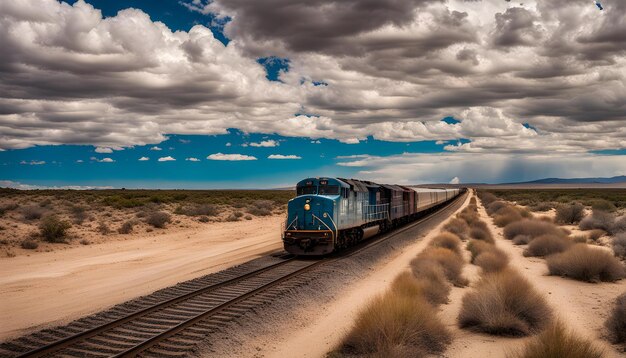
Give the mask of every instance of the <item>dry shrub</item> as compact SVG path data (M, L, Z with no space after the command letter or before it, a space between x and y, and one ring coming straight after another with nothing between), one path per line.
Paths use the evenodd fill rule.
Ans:
M549 235L543 235L536 238L529 242L528 247L524 250L523 255L527 257L530 256L537 256L542 257L547 256L553 254L562 252L568 249L572 244L570 240L561 236Z
M274 202L270 200L256 200L247 208L247 212L252 215L259 216L267 216L271 215L274 207Z
M622 216L618 218L617 218L611 228L610 232L614 235L618 233L626 232L626 216Z
M111 233L111 230L108 224L104 222L100 222L97 228L98 232L99 232L103 235L107 235Z
M410 264L413 274L420 283L422 287L423 295L427 301L434 305L447 303L450 290L450 287L447 281L445 273L442 267L432 260L414 259Z
M20 246L24 249L32 250L37 249L39 244L35 241L31 239L26 239L22 241Z
M608 318L605 323L605 327L608 329L610 341L617 344L620 343L626 343L626 292L619 296L616 300L612 310Z
M467 279L461 276L464 263L462 256L448 249L439 247L429 247L420 254L415 260L432 260L442 267L447 278L453 285L461 287L466 286L468 283Z
M592 214L586 217L580 221L579 226L580 230L585 230L600 229L605 231L610 232L614 223L614 216L610 213L604 211L598 210L593 210Z
M351 355L361 355L385 357L419 357L442 352L451 339L450 334L443 323L438 319L435 308L419 296L411 297L391 291L386 294L375 298L359 313L354 326L343 342L339 349L340 353Z
M438 235L432 239L430 245L434 247L439 247L448 249L454 252L459 255L462 253L460 248L461 242L460 238L456 235L450 232L443 232Z
M616 210L616 206L611 202L607 200L601 199L594 199L589 202L593 210L599 210L608 212L612 212Z
M464 221L468 224L472 224L480 220L478 213L472 209L469 209L469 207L457 214L458 218Z
M540 221L551 223L555 222L554 221L551 217L547 216L541 216L537 218Z
M421 285L419 280L410 272L404 272L396 277L392 283L391 290L396 293L410 297L423 296L424 290L423 292L424 287Z
M587 238L592 241L597 241L597 240L607 234L606 233L604 230L597 229L595 229L590 231L589 230Z
M471 263L474 263L477 256L486 251L487 251L491 250L494 246L493 245L481 240L470 240L466 247L469 252L470 250L471 256Z
M45 212L45 209L41 208L40 206L30 205L31 206L26 206L21 209L22 213L25 220L37 220L41 218Z
M483 204L483 206L487 206L498 199L494 194L487 192L482 191L478 191L477 194L479 198Z
M626 233L622 233L615 236L612 241L612 246L615 256L624 259L626 259Z
M585 207L579 203L573 203L571 204L559 205L556 210L555 222L563 224L576 224L580 222L584 216L584 211Z
M216 205L208 204L201 204L203 205L187 206L182 206L176 209L175 213L188 216L215 216L219 214L219 210Z
M477 202L476 197L471 197L469 203L469 205L475 205L473 206L477 205Z
M562 236L564 235L563 231L559 229L556 225L542 221L526 219L521 221L512 223L508 225L504 228L504 237L509 240L511 240L519 235L525 235L529 236L533 238L543 235L549 234Z
M118 233L123 234L130 234L133 230L135 223L133 220L129 220L129 221L124 222L118 230Z
M544 297L536 291L532 285L518 273L510 269L506 269L499 272L488 273L484 274L474 290L468 293L463 297L461 310L458 319L459 326L494 335L519 336L528 335L540 331L551 319L551 311Z
M592 282L604 281L613 282L623 278L626 274L626 270L619 260L614 257L609 253L601 249L591 248L585 244L575 244L565 252L553 255L547 258L547 263L550 275L563 276L578 280Z
M470 236L472 239L484 241L492 244L495 242L489 230L485 230L481 228L472 228L470 231Z
M518 235L514 237L512 241L514 245L526 245L531 242L534 238L532 236L526 235Z
M156 228L164 228L167 223L171 222L171 215L168 213L160 211L157 211L152 213L147 217L146 222L148 224Z
M456 218L452 218L450 221L443 226L442 230L450 232L456 235L462 239L466 239L469 228L468 224L464 220Z
M506 207L509 207L510 205L509 203L502 201L495 201L488 205L486 209L487 214L491 216L498 212L500 210Z
M53 243L61 243L66 241L67 235L67 230L72 226L69 222L61 220L57 217L53 215L49 215L43 219L39 226L41 235L45 241Z
M536 204L529 207L530 210L534 212L545 212L551 210L554 206L554 204L550 202L540 202Z
M586 243L587 241L587 236L583 235L577 235L570 237L569 240L574 243Z
M499 210L494 216L494 224L500 227L504 227L512 223L519 221L523 219L523 217L518 210L510 206L508 206Z
M577 335L573 332L565 327L564 322L556 321L540 334L527 343L523 349L508 356L508 358L547 358L551 357L584 358L600 358L604 357L603 350L595 346L592 342Z
M474 264L482 268L483 272L496 272L501 271L507 267L509 259L505 252L499 249L494 246L492 249L481 252L474 260Z

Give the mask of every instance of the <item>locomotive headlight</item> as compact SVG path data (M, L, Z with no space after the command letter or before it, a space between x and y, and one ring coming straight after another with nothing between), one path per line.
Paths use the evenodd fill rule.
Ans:
M326 218L328 217L328 215L325 211L325 213L323 213L323 217Z
M310 211L310 204L306 203L304 206L304 210L308 211L309 209Z

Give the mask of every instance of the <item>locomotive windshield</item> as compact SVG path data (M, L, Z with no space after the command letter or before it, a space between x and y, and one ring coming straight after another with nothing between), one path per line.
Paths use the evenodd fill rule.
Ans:
M303 195L312 194L316 194L317 188L316 186L299 186L301 187L297 187L297 194L298 196Z
M319 188L319 194L322 195L338 195L339 193L339 186L335 185L321 185Z

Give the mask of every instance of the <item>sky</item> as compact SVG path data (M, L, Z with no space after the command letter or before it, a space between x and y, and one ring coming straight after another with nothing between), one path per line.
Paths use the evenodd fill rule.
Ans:
M270 0L143 0L121 1L95 0L23 0L0 2L0 142L0 186L23 188L270 188L291 186L305 176L339 176L402 184L443 183L491 183L525 181L551 177L610 177L626 173L626 1L602 1L602 10L589 0L514 1L496 0Z

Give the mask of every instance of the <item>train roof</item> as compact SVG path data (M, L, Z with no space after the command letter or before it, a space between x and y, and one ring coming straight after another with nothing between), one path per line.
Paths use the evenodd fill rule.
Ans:
M354 179L352 179L338 178L338 180L342 181L350 185L352 189L352 190L356 191L365 192L369 192L367 184L358 180Z

